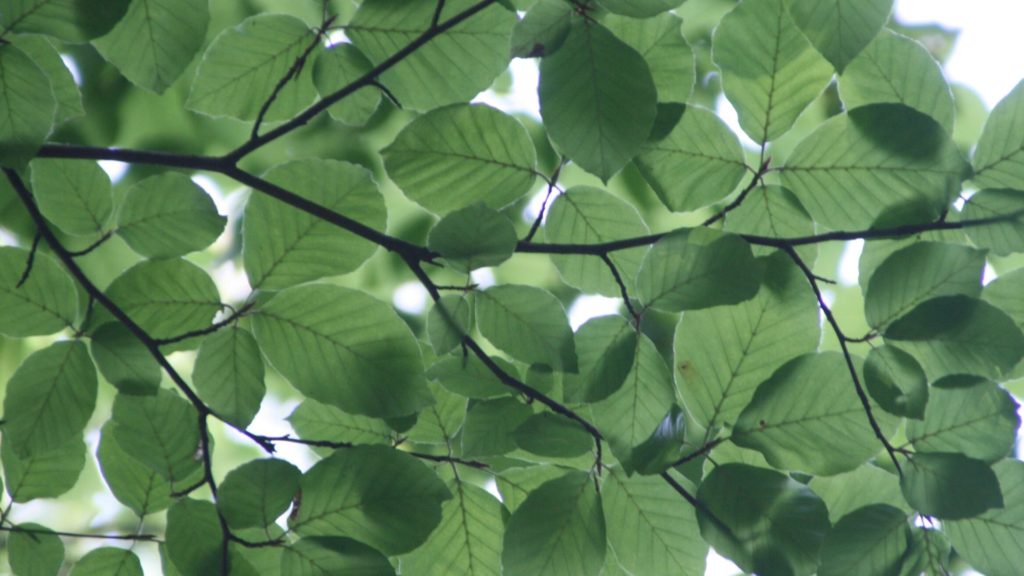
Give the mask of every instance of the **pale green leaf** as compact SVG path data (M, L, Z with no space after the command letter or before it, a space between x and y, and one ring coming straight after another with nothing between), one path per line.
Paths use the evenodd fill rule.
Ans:
M637 332L622 316L611 315L594 318L581 325L575 334L575 344L579 361L579 375L566 375L563 383L565 400L569 402L594 402L608 397L620 388L634 363L637 346Z
M143 569L139 558L132 551L113 547L105 547L92 550L76 562L70 576L143 576Z
M201 466L201 459L199 455L200 443L199 433L197 428L198 416L194 407L171 390L162 389L154 396L136 396L120 393L116 396L112 410L113 438L124 452L156 472L163 478L172 482L180 482Z
M880 449L880 440L876 438L857 393L845 360L839 352L824 352L803 355L784 364L767 380L759 386L749 404L738 417L731 438L738 445L760 451L773 466L785 470L797 470L812 474L829 475L852 470L865 462ZM883 433L888 437L896 430L899 420L874 407L873 415ZM855 357L855 365L859 373L861 361ZM809 393L809 383L813 383L813 393Z
M222 31L208 47L201 61L186 105L189 109L212 116L227 116L244 120L257 119L266 102L276 94L263 119L268 120L281 120L289 118L313 102L317 94L311 80L312 66L304 66L279 90L278 85L315 39L306 24L296 17L282 14L260 14L246 19L236 26Z
M820 337L819 314L814 295L809 291L803 276L784 254L771 257L766 268L765 280L756 297L736 306L723 306L684 314L676 327L674 348L676 382L688 410L698 424L705 428L731 425L750 400L757 386L771 375L778 366L802 354L816 350Z
M512 223L507 217L482 203L476 203L467 207L453 211L443 218L432 228L428 237L428 247L442 256L453 269L467 273L478 268L499 265L513 255L518 239Z
M516 428L512 435L517 447L537 455L548 457L571 457L589 453L594 447L594 438L576 422L564 416L548 412L542 412L529 417Z
M67 233L85 235L103 233L113 209L110 179L97 163L89 161L54 159L37 159L32 162L32 190L40 210L48 220Z
M569 33L574 12L572 6L562 0L539 0L513 28L511 53L513 57L526 58L540 57L554 53L561 47Z
M467 410L467 398L450 392L438 384L428 384L435 403L420 412L415 425L403 433L404 437L414 443L451 445L465 419Z
M544 231L545 240L552 243L594 244L647 235L650 231L635 206L606 191L591 186L574 186L558 196L552 202L545 220ZM621 296L621 289L606 263L599 258L585 255L550 255L565 282L585 292L617 297ZM609 257L619 273L628 291L634 288L636 275L647 247L610 252Z
M168 557L182 575L221 574L221 548L223 535L216 508L212 502L183 498L174 503L168 510L165 543Z
M637 277L638 298L648 307L671 312L693 310L737 303L754 298L761 284L761 266L754 260L749 244L738 236L706 228L694 228L675 232L660 239L645 256Z
M958 452L968 457L989 462L995 462L1007 456L1013 447L1020 424L1020 418L1017 413L1018 406L1010 394L995 384L983 378L968 376L950 376L933 383L923 421L908 421L906 431L907 438L918 452Z
M703 480L696 497L707 507L696 511L702 537L713 546L718 553L733 561L744 571L765 574L790 574L798 576L809 576L817 566L819 549L830 527L827 510L821 500L805 486L776 471L736 463L720 464Z
M466 415L461 436L463 454L468 457L491 456L504 454L515 449L516 445L513 435L516 429L532 416L531 408L514 398L500 398L477 402L469 409Z
M162 93L180 77L203 45L210 18L207 0L135 0L130 3L127 13L108 34L94 42L97 50L129 80L138 86L157 93Z
M0 4L0 34L5 36L11 31L20 33L31 32L46 34L68 42L83 42L107 32L123 17L130 4L130 0L3 0Z
M818 576L898 576L903 557L908 548L910 529L907 513L897 508L883 504L874 504L859 509L842 517L828 534L822 546L820 564Z
M973 180L979 187L1008 188L1024 191L1024 81L1021 81L992 111L987 120L981 137L977 145L972 161L974 171Z
M839 91L844 104L850 109L873 103L895 103L907 105L931 117L949 133L953 133L955 106L953 95L939 64L922 44L915 40L888 30L884 30L847 66L839 80Z
M91 352L99 371L108 382L124 392L143 395L154 394L159 387L162 377L162 369L149 350L139 339L120 323L112 322L103 325L93 333L91 341Z
M166 509L170 504L171 485L155 471L128 454L118 444L113 434L114 423L108 423L103 426L96 455L100 471L112 495L120 502L141 517Z
M551 464L542 464L530 466L514 467L498 472L495 477L497 487L501 495L504 506L511 512L515 511L535 489L548 481L559 477L566 473L566 469Z
M621 14L635 18L648 18L677 7L682 4L685 0L599 0L599 4L613 13Z
M737 110L740 125L750 138L759 143L775 140L791 128L799 115L826 87L833 75L832 67L813 48L788 13L785 0L762 0L755 2L743 2L723 18L715 33L713 45L713 59L721 70L724 93Z
M245 212L243 234L243 261L250 283L254 288L279 289L323 277L349 273L357 268L375 252L376 245L354 234L312 215L281 203L277 200L262 194L256 194L249 199ZM289 162L271 169L266 176L267 180L329 210L335 211L370 227L381 230L385 228L387 216L384 200L368 171L360 166L333 160L308 159Z
M603 566L606 549L605 519L600 498L589 475L582 472L570 472L562 476L546 482L531 492L524 502L513 513L506 526L502 556L503 574L507 576L550 576L568 574L583 576L597 576Z
M360 291L323 284L313 284L283 290L260 308L253 320L255 336L267 358L275 368L306 396L356 414L380 417L395 417L409 415L427 406L432 401L422 374L423 369L419 346L408 327L390 306Z
M620 565L631 574L674 574L682 576L703 576L708 547L700 538L695 512L662 478L636 476L629 479L620 469L613 469L606 477L602 491L603 508L606 519L608 540ZM677 478L678 481L692 490L687 481Z
M265 527L271 524L288 509L298 492L301 474L298 468L286 461L278 459L263 459L250 461L229 472L220 483L217 500L217 507L220 513L232 528Z
M508 65L511 30L517 20L514 13L498 5L488 5L420 48L381 75L381 80L395 95L402 106L416 110L426 110L458 102L466 102L488 87ZM378 65L415 40L429 28L436 8L434 3L405 0L398 2L390 0L364 0L345 32L374 65ZM448 0L443 6L440 16L441 24L476 6L475 0Z
M82 100L82 96L73 76L54 45L50 40L42 36L32 35L20 35L12 39L14 44L34 62L46 75L50 81L57 107L55 124L60 124L85 115Z
M912 528L910 547L903 561L903 566L899 576L918 576L922 573L932 576L948 574L950 566L951 545L948 537L945 532L934 529L918 528Z
M562 305L551 293L536 287L521 285L499 285L477 293L476 302L477 322L481 334L497 347L522 362L546 364L555 370L573 373L577 371L577 361L572 331Z
M10 532L6 543L8 558L12 572L20 576L56 576L59 572L64 559L65 549L60 537L51 530L41 525L33 523L26 523L15 526Z
M23 168L35 154L48 135L54 123L57 107L50 81L43 70L28 56L13 44L0 46L0 165L17 169ZM0 15L5 12L0 8Z
M201 343L193 371L193 380L197 393L217 414L233 424L243 427L248 426L258 411L266 391L264 383L264 367L257 342L247 330L236 327L228 327L206 337Z
M441 522L423 545L401 560L403 574L413 574L427 576L444 576L455 574L470 576L499 576L501 572L501 554L504 529L502 504L484 489L456 479L448 486L454 497L443 503Z
M430 308L426 320L426 331L432 348L435 354L440 355L448 353L460 345L464 337L468 335L474 324L473 312L474 307L471 299L465 296L457 295L445 295Z
M372 69L371 63L353 44L337 44L322 52L317 58L313 70L313 81L321 97L326 97L364 76ZM334 119L351 126L363 126L378 108L381 98L379 89L366 85L328 108L328 112Z
M959 520L973 517L993 508L1003 508L1004 502L999 481L991 468L982 461L970 458L958 453L918 453L909 459L903 470L901 489L908 503L920 513L944 520Z
M977 569L992 576L1012 576L1018 572L1024 557L1024 538L1020 538L1024 530L1024 463L1018 460L1008 459L995 464L994 470L1002 490L1004 507L990 509L977 517L963 520L943 522L943 526L958 554Z
M518 120L486 105L465 105L459 104L431 111L408 124L382 153L388 174L409 198L435 213L444 214L480 202L493 209L499 209L518 199L531 190L536 174L536 152L528 133Z
M899 250L886 258L870 277L865 296L865 316L870 325L877 328L886 326L928 299L941 296L962 295L977 297L981 292L981 279L985 261L986 252L965 246L930 242L919 242Z
M506 385L478 358L474 355L463 356L460 352L443 358L429 368L425 373L428 378L437 381L451 392L470 398L490 398L509 395L513 390ZM489 358L506 373L516 378L520 377L518 368L510 362L498 356L493 356Z
M309 440L322 440L331 442L361 444L391 444L393 439L391 430L383 420L347 413L335 407L306 398L288 417L288 421L302 439Z
M643 56L649 67L657 92L658 102L663 103L669 102L686 103L693 90L696 74L696 66L692 50L681 33L682 19L672 14L662 14L652 18L640 19L621 16L610 16L603 19L603 24L621 40L633 48ZM633 0L627 3L635 5L640 3Z
M673 404L649 437L633 449L630 463L640 474L647 475L659 474L663 472L682 457L686 451L684 445L687 433L687 422L685 412L677 405Z
M441 502L451 497L443 483L427 466L401 451L381 446L357 446L340 450L314 465L303 477L301 483L302 501L297 513L289 519L289 527L304 536L347 536L365 543L390 555L411 551L421 545L441 521Z
M1008 273L999 275L997 279L984 286L982 293L982 298L1006 312L1015 322L1019 326L1024 326L1024 269L1019 269Z
M375 549L354 540L338 537L312 537L301 539L283 549L281 556L280 571L281 576L329 576L337 574L360 576L393 576L395 572L388 559Z
M15 337L52 334L72 325L78 313L78 298L72 280L52 258L45 254L35 253L30 273L24 283L18 286L28 264L29 251L14 247L0 247L0 333Z
M723 230L739 234L747 234L772 238L795 238L814 235L814 222L792 192L779 186L763 185L753 189L739 206L729 213L723 224ZM805 262L812 265L818 254L817 244L806 244L794 247ZM753 254L757 256L766 256L777 249L767 246L752 246Z
M976 245L989 249L997 255L1007 255L1024 251L1024 190L999 189L997 190L984 190L972 196L965 205L961 218L965 220L996 218L1009 218L1004 222L966 228L967 234Z
M152 258L163 258L179 256L204 249L215 241L223 231L228 219L219 214L213 200L205 191L183 174L174 171L141 180L129 190L121 206L118 218L118 233L132 249L144 256Z
M789 11L795 21L818 50L842 73L847 65L874 39L888 19L895 0L787 0Z
M656 115L657 91L650 71L642 55L616 37L604 27L593 22L579 20L572 23L569 35L559 50L541 61L539 90L540 111L550 137L556 146L577 165L607 181L637 154L649 135Z
M4 399L4 438L19 457L23 458L42 454L58 448L81 435L95 408L97 392L96 372L85 344L79 341L66 341L55 343L30 355L9 379Z
M782 183L794 193L818 224L834 229L862 229L872 226L879 217L901 210L913 211L920 220L937 218L958 190L967 167L957 148L943 128L929 117L908 107L894 104L871 104L833 117L822 124L799 144L787 160L782 173Z
M884 504L910 512L900 490L898 476L875 466L868 464L848 472L831 476L814 476L807 485L821 498L828 508L830 520L834 522L856 510L869 505Z
M22 503L38 498L54 498L68 492L75 484L84 467L86 458L86 447L81 438L76 438L53 450L22 459L16 455L9 440L5 440L0 449L6 481L6 489L13 502Z
M866 389L873 399L883 409L892 414L920 420L924 417L926 405L929 399L929 395L926 376L922 367L912 356L896 347L888 345L882 345L871 349L866 360L864 368L864 381Z

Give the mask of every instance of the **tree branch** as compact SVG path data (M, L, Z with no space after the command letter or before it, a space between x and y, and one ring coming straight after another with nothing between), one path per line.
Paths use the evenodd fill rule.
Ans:
M45 529L26 528L19 526L0 526L0 531L15 533L38 534L42 535L49 534L71 538L109 540L155 542L161 542L155 534L99 534L72 532L56 531Z

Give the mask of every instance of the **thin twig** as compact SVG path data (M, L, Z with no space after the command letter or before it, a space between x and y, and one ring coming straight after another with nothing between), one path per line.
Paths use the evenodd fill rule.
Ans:
M434 29L437 28L445 5L445 0L438 0L435 9L434 13L431 20L430 29Z
M700 448L693 452L692 452L670 464L670 468L674 468L685 464L707 454L719 445L728 440L728 438L718 438L704 443Z
M101 235L98 239L84 249L73 251L69 251L69 254L75 257L79 257L84 256L94 251L106 242L113 235L113 231L107 231Z
M762 161L761 165L754 173L748 184L731 203L726 206L714 215L703 222L701 226L709 226L720 220L723 220L727 214L739 207L762 180L770 165L771 159L769 158Z
M155 534L99 534L72 532L57 531L46 529L27 528L20 526L0 526L0 531L43 535L48 534L71 538L110 540L132 541L155 542L161 542Z
M35 258L42 235L39 231L37 231L28 254L23 272L15 286L16 289L21 288L28 279L32 270Z
M544 217L547 207L549 201L553 192L557 187L557 183L562 169L566 162L566 158L561 158L555 168L551 176L547 178L548 184L547 191L537 216L523 240L525 242L530 242L539 229Z
M626 307L633 321L634 327L639 328L641 323L642 317L634 307L631 301L627 288L621 275L618 269L611 259L610 254L601 254L600 257L609 269L620 290L621 296Z
M397 97L388 87L378 80L374 79L370 84L371 86L375 87L381 91L392 103L396 108L401 109L403 108L400 102Z
M356 446L354 443L325 440L299 438L288 435L282 436L261 436L262 439L269 442L284 442L324 448L339 449L350 448ZM403 451L416 458L438 462L449 462L479 469L488 469L488 464L475 460L471 460L450 456L435 455L412 451Z
M254 306L255 302L248 302L236 310L228 317L205 328L184 333L173 337L167 338L153 339L159 346L163 346L180 342L192 338L211 334L236 321L243 316Z

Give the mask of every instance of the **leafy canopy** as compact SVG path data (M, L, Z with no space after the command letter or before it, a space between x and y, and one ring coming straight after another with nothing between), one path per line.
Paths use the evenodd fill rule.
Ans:
M971 568L992 576L1015 575L1024 563L1024 463L1014 458L1024 362L1024 81L988 114L969 88L948 83L941 64L954 33L892 21L893 0L0 0L0 466L0 561L16 574L137 575L154 562L168 575L702 575L710 547L748 573L791 576L948 574ZM857 283L834 283L842 241L864 240ZM538 72L537 109L523 111L508 92L531 66ZM617 307L608 315L580 319L580 304L599 294ZM738 113L735 127L713 112L724 98ZM130 549L101 539L137 540Z

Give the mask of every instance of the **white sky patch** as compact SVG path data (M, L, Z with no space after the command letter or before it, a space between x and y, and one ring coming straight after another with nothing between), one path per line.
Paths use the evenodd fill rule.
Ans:
M846 243L838 264L837 279L840 284L846 286L854 286L858 284L859 278L859 262L864 246L864 239L857 239Z
M535 59L514 58L510 64L510 71L512 75L512 89L506 94L498 94L492 90L488 90L478 95L472 102L477 103L484 103L509 113L522 113L540 121L540 107L537 92L539 80L539 68Z
M71 56L60 54L61 59L73 78L74 83L79 87L82 83L80 70L75 60Z
M706 559L706 574L713 575L729 575L742 574L742 571L734 563L720 555L712 548L710 548Z
M242 268L233 260L228 260L215 267L212 272L212 276L220 291L222 298L227 302L237 302L245 300L250 294L252 290L249 284L247 276Z
M601 316L616 314L619 310L621 300L617 298L610 298L598 295L581 295L571 305L568 312L569 321L571 326L574 331L590 319Z
M349 39L347 35L344 30L341 29L331 30L327 35L328 46L333 46L337 44L349 42Z
M471 271L471 278L474 284L476 284L479 289L485 289L493 286L496 282L493 272L490 268L482 268Z
M407 282L400 285L393 294L393 303L395 307L404 312L411 314L420 314L424 312L427 306L428 294L424 287L418 282Z
M540 214L545 200L548 195L548 190L546 185L532 196L530 200L523 209L522 214L523 220L527 223L532 224ZM547 206L549 209L558 192L553 192L548 202ZM547 219L547 210L545 210L544 218L542 222Z
M738 137L743 147L752 150L760 150L760 146L755 142L744 132L739 123L738 112L722 92L718 97L716 104L716 113L725 123Z
M120 181L129 168L129 164L123 162L108 160L99 160L98 163L101 168L106 172L112 183L116 183Z
M268 395L248 430L255 434L273 437L288 435L298 436L286 420L300 402L296 398L283 401L273 396ZM309 448L300 444L288 442L276 442L276 457L281 458L293 464L305 472L318 460ZM223 426L226 433L233 441L246 446L252 446L252 441L242 435L229 426Z
M987 285L993 281L998 277L998 274L994 268L990 264L986 262L985 266L983 270L982 279L982 284L983 286Z

